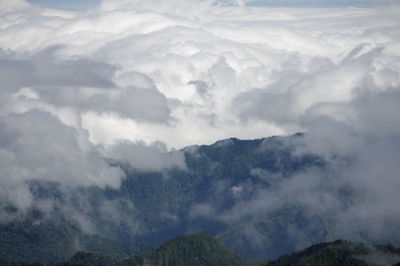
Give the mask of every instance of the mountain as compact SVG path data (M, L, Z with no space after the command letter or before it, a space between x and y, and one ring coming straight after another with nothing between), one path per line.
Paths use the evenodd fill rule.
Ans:
M133 234L128 230L119 230L118 241L158 243L179 235L190 233L204 233L216 236L220 242L243 256L260 257L267 251L273 257L305 247L311 244L325 240L324 229L320 227L324 222L321 218L307 213L296 206L285 206L281 209L271 212L256 211L240 216L234 214L237 206L257 200L258 191L272 189L276 180L284 180L297 173L302 173L310 169L323 169L325 163L322 159L310 154L294 155L294 147L302 136L298 134L290 137L276 137L253 140L230 139L217 142L212 145L193 146L183 149L186 161L187 169L172 169L161 172L143 172L123 166L128 177L124 182L120 191L113 191L108 195L112 195L111 199L123 199L134 204L136 210L130 214L140 218L135 220L140 234ZM269 238L269 242L256 242L252 240L255 228L259 237ZM274 243L280 239L285 243L294 242L295 246L287 246L283 244L278 248ZM292 235L288 233L296 228L301 228L302 235ZM270 228L252 226L260 220ZM274 231L273 239L269 234ZM321 232L315 234L316 229ZM307 236L314 235L313 239Z
M145 173L129 168L124 168L129 177L124 183L118 197L134 203L137 211L143 218L143 222L139 222L141 235L133 236L132 242L161 242L178 235L193 233L204 233L216 236L221 243L241 255L260 259L266 253L272 258L324 241L334 239L329 236L327 220L317 215L309 213L300 206L283 206L269 210L251 210L253 203L260 205L260 193L274 191L277 183L289 179L294 175L304 173L310 169L324 172L325 164L324 160L312 154L296 155L296 144L302 140L302 133L287 137L275 137L252 140L229 139L217 142L213 145L191 146L182 150L185 155L187 170L173 169L162 172ZM124 232L119 240L125 241L130 232Z
M196 235L188 235L175 238L165 243L149 255L134 258L123 262L122 265L134 265L135 262L138 265L152 265L175 266L184 266L188 265L199 266L203 265L216 266L230 266L251 265L250 261L233 253L221 245L212 237L202 234L198 234Z
M148 252L161 243L181 235L198 233L212 235L223 245L241 256L274 259L282 255L301 250L311 245L341 238L365 240L368 232L358 230L342 232L335 227L337 220L334 212L319 211L317 201L306 205L291 199L292 194L299 193L297 188L305 187L298 196L307 200L308 185L313 184L315 176L322 176L325 180L321 188L336 192L338 211L345 209L353 202L351 187L343 186L333 189L329 187L332 177L332 168L325 159L307 152L301 152L303 133L285 137L274 137L251 140L227 139L208 145L186 147L180 151L185 156L186 168L171 168L158 171L145 171L134 168L124 161L110 161L110 166L122 168L126 175L119 189L94 187L66 190L54 183L35 181L30 183L30 189L38 202L52 203L52 210L34 209L22 219L0 225L0 257L14 261L60 262L80 251L91 251L110 256L114 259L122 259ZM398 234L394 232L389 240L397 244ZM15 206L8 206L7 213L15 213ZM342 167L346 166L349 160L343 159ZM293 190L282 190L286 184Z
M151 266L161 265L166 266L185 266L189 265L198 266L206 265L211 266L242 266L253 265L254 263L247 259L235 254L221 245L213 238L209 236L201 234L191 235L181 236L168 241L152 252L146 255L136 256L126 260L120 260L114 259L101 253L79 252L64 262L53 264L47 264L54 266L104 266L109 266L113 265L124 266L140 266L144 265ZM14 263L0 259L0 266L11 265L30 265L32 264ZM37 266L44 265L37 262Z
M386 265L394 265L400 263L400 249L395 248L391 245L369 245L348 241L336 240L338 241L317 244L296 253L288 255L285 255L274 261L264 264L264 266L285 266L289 265L302 266L340 266L357 266Z
M22 222L18 222L0 226L0 257L13 261L26 262L39 262L46 263L62 261L68 259L77 252L82 250L110 256L116 259L122 259L131 257L135 255L147 253L156 247L153 245L125 245L118 242L102 238L96 235L84 234L76 225L65 219L56 219L52 219L38 222L28 221Z
M265 262L247 259L233 253L222 246L214 239L206 235L188 235L175 238L165 243L149 255L135 257L131 259L120 262L113 261L109 258L88 253L79 253L67 262L58 266L87 265L119 265L140 266L144 265L153 266L184 266L188 265L199 266L236 266L302 266L383 266L398 265L400 262L400 249L396 248L391 245L368 245L363 243L339 240L332 242L327 242L314 245L298 252L282 256L274 261Z
M107 254L117 258L131 256L141 251L137 244L153 245L183 234L204 233L216 236L226 246L243 255L254 257L262 257L266 252L274 257L295 250L298 246L272 245L277 239L290 240L283 223L294 210L288 209L259 217L247 217L231 219L214 215L227 213L240 203L250 201L255 197L255 190L270 188L274 178L284 179L295 173L301 172L306 169L323 167L324 163L320 158L312 155L293 156L294 143L303 135L298 134L288 137L276 137L253 140L230 139L217 142L213 145L191 146L180 151L185 155L186 169L174 168L158 171L141 171L131 167L126 162L114 161L110 162L113 166L122 168L127 176L119 189L90 187L73 191L63 191L57 184L32 181L29 188L38 201L49 202L55 206L50 214L36 209L22 221L0 226L0 234L4 240L0 247L0 254L9 260L19 259L25 261L37 260L43 262L56 262L62 260L80 250L89 251L101 248L104 239L109 239L116 248ZM249 235L243 235L260 220L271 228L264 230L258 230L257 234L269 241L255 244ZM311 223L306 215L299 213L297 223L304 228L304 223ZM18 246L24 251L22 256L12 248ZM315 242L302 241L301 248ZM324 241L323 235L316 241ZM315 234L313 229L306 234ZM56 248L58 252L47 252ZM13 212L12 205L7 212ZM52 244L61 238L57 245ZM281 217L279 223L276 217ZM273 231L273 235L267 236ZM56 256L50 254L61 254Z
M48 266L185 266L189 265L196 266L373 266L400 265L400 249L396 248L391 245L369 245L361 243L340 240L317 244L298 252L282 256L274 261L251 260L235 254L218 243L216 239L203 234L197 234L195 235L186 235L175 238L166 242L154 251L146 255L137 256L124 260L117 260L105 255L86 252L79 252L64 262L53 264L48 264ZM0 258L0 266L43 266L43 264L37 263L13 263Z

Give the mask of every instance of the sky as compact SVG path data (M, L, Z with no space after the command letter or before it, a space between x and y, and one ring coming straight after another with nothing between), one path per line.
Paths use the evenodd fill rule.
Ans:
M400 201L396 188L400 187L399 176L400 126L398 117L400 103L400 9L399 2L363 1L339 1L333 6L329 1L287 1L281 2L265 1L262 7L245 6L243 1L226 1L224 5L214 5L212 1L178 0L161 1L155 0L105 0L89 8L76 4L65 6L66 2L37 5L21 0L0 0L0 154L0 202L12 202L21 210L28 210L37 203L29 191L28 183L32 180L59 183L67 189L93 186L118 188L125 177L122 169L109 166L108 159L127 161L133 167L146 171L177 167L185 169L184 157L180 149L188 145L205 144L232 137L250 139L307 132L303 152L312 152L335 163L338 156L353 158L358 164L342 174L339 182L349 182L360 190L359 221L366 219L367 210L374 209L379 217L400 219L398 208L387 203ZM300 183L301 178L279 191L282 198ZM320 177L316 177L307 189L312 189L325 181Z

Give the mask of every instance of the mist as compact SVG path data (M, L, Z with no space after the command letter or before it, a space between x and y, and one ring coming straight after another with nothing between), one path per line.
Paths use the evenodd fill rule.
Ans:
M322 171L315 169L284 179L255 168L253 174L273 181L269 189L254 187L249 184L228 189L237 194L249 190L254 195L251 200L238 201L232 209L218 214L208 202L196 206L187 214L192 217L207 216L228 224L263 213L271 212L287 204L301 204L311 213L335 217L338 235L344 236L358 228L369 233L368 238L375 241L397 237L400 218L399 203L400 124L397 116L400 111L400 47L399 22L400 7L396 1L351 1L366 4L359 8L357 4L333 6L310 1L303 7L298 1L285 1L285 7L275 7L271 2L255 7L246 1L223 2L201 1L142 1L106 0L86 10L71 11L51 9L21 0L0 0L0 197L2 209L11 204L19 209L18 217L34 207L54 208L53 203L37 202L28 186L33 181L58 184L64 193L75 193L84 188L118 189L127 175L115 161L121 162L141 171L160 171L173 168L187 170L182 148L189 145L206 144L232 137L248 139L305 132L293 151L293 157L311 153L322 158L330 166ZM77 220L90 210L76 211L72 202L69 206ZM342 191L350 191L352 204L341 201ZM112 213L114 201L103 203L104 213ZM5 211L0 211L1 221L9 221L15 218Z

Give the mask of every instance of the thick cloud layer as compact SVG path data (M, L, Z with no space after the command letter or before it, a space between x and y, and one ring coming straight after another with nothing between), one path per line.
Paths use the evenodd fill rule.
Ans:
M321 104L320 108L329 107L330 110L336 110L348 119L337 119L323 115L306 115L303 122L310 129L307 134L290 144L293 148L291 156L301 156L305 154L314 154L324 159L327 164L323 167L302 172L286 177L260 169L252 169L251 174L268 182L270 186L266 188L261 185L245 181L234 186L226 184L219 189L239 199L231 209L222 211L214 208L212 201L194 205L189 214L193 218L204 217L218 220L231 225L236 225L246 221L268 217L287 208L299 208L312 217L316 216L329 221L329 237L373 241L392 241L398 243L400 212L398 208L400 180L399 176L400 124L396 114L400 111L400 94L398 90L382 93L367 93L345 104ZM294 228L288 233L295 239L305 238L303 228ZM243 237L261 237L255 229L256 236L241 235ZM250 195L250 199L245 198Z
M340 207L332 190L350 184L360 203L339 218L347 222L350 213L366 225L379 231L390 221L400 221L400 214L392 203L398 203L400 126L396 117L399 112L400 61L399 6L387 0L386 5L371 5L367 8L253 8L244 6L245 1L234 1L237 6L216 5L209 1L152 1L104 0L100 5L84 12L71 12L41 8L22 0L0 0L0 163L2 170L0 175L1 201L14 203L21 209L29 208L33 203L27 184L32 179L59 183L66 187L109 186L116 188L124 177L120 169L109 166L105 158L124 161L141 170L160 170L170 167L186 168L180 152L167 152L170 147L179 148L192 144L209 143L228 137L252 138L306 131L307 135L298 152L312 152L325 157L334 165L340 165L339 156L355 160L355 166L332 173L336 180L327 184L320 173L307 173L279 184L273 194L260 192L257 201L238 205L231 213L222 214L221 220L240 219L244 212L256 212L288 199L304 203L312 208L333 211ZM213 212L208 206L200 206L200 212ZM375 220L369 216L372 209L374 214Z

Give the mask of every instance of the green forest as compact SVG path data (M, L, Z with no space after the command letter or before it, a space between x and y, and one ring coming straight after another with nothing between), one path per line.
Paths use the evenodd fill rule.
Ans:
M396 248L390 244L386 245L375 245L373 246L361 243L339 240L332 242L317 244L298 252L282 256L275 260L271 261L258 259L258 260L246 258L236 254L219 244L217 240L205 234L196 234L177 237L166 242L152 252L146 254L138 255L128 259L118 260L104 254L93 252L79 252L74 255L68 260L63 262L44 264L35 262L29 263L24 263L12 262L2 259L0 261L0 266L109 266L218 266L331 266L364 266L399 265L400 261L400 248Z

